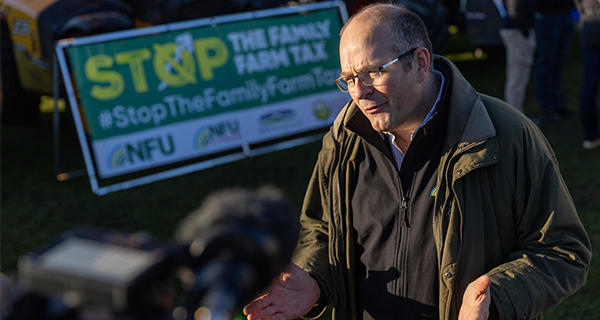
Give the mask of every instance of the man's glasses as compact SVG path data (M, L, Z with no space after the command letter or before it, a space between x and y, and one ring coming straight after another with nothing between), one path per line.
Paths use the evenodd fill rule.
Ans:
M356 75L348 77L340 77L335 81L339 89L344 92L347 92L355 86L358 78L365 86L372 86L377 84L381 81L382 77L382 70L390 66L401 59L407 56L412 54L418 48L414 48L402 54L396 58L380 67L376 69L372 70L368 70L361 72Z

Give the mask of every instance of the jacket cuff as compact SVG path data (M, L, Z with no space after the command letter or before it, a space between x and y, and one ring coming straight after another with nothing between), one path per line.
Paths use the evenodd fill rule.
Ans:
M492 294L491 296L492 300L490 306L489 315L488 320L497 320L504 319L500 313L496 305L496 300Z
M321 278L314 274L309 274L317 283L320 289L321 294L319 299L310 311L301 318L306 319L312 319L319 318L325 311L329 303L329 299L330 295L327 291L327 287L324 282Z
M528 310L528 300L523 297L527 297L527 293L522 286L518 279L514 279L502 287L496 284L492 283L491 288L492 296L492 300L500 319L513 319L522 320L529 319L531 315L521 314L524 310Z

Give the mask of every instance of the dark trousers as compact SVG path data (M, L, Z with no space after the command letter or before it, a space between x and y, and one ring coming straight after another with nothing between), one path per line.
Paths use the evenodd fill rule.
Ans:
M570 43L574 28L574 24L569 13L561 14L544 15L536 13L534 28L537 42L537 56L535 64L535 79L536 95L540 111L542 117L550 116L558 110L564 108L562 99L561 84L564 67L569 49Z
M598 95L598 87L600 83L600 31L597 35L585 34L591 39L582 39L581 45L584 67L584 76L582 88L580 96L580 113L585 140L594 140L599 137L598 120L598 112L596 103Z

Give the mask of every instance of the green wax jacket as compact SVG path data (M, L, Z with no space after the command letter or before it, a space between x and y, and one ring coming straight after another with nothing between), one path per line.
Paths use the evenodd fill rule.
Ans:
M434 224L439 266L439 315L442 320L457 319L463 295L470 282L485 274L491 276L492 316L502 319L543 319L543 311L557 304L585 284L591 256L591 245L559 170L557 159L542 132L520 112L498 99L477 93L451 62L437 55L435 61L449 70L452 76L450 96L442 99L450 99L445 149L441 159L435 203ZM334 319L343 320L357 319L355 300L356 238L352 231L351 186L356 176L362 143L370 143L369 138L360 137L345 126L361 110L351 101L340 113L330 131L323 139L323 146L306 193L301 215L302 230L293 261L318 281L322 297L305 318L317 317L332 303ZM450 214L447 227L441 224L443 214Z

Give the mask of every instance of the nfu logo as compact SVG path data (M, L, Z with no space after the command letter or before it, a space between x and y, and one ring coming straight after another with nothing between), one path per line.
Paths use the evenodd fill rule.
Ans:
M325 101L321 99L318 99L313 102L312 107L313 113L315 117L321 120L326 120L329 118L330 114L330 109L328 105Z
M199 150L211 146L215 146L220 144L224 144L235 141L240 141L242 137L240 133L240 123L235 119L234 121L224 121L217 124L209 125L200 127L196 132L194 136L194 149Z
M153 160L156 156L161 155L167 156L173 154L175 151L175 145L172 135L165 136L161 136L148 138L131 143L126 143L120 144L114 147L109 154L108 161L108 169L115 169L122 168L128 165L134 165L140 163L149 162Z

